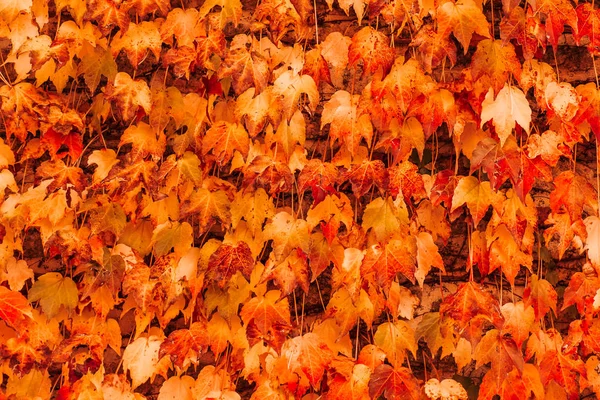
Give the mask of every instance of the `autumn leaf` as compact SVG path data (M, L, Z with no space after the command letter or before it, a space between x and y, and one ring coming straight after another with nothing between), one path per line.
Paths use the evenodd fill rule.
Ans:
M351 155L355 154L362 138L364 138L369 145L374 132L368 114L358 115L357 107L358 103L359 95L352 95L344 90L339 90L333 94L329 101L325 104L321 118L321 130L325 125L330 124L330 139L333 146L338 139L344 142Z
M52 318L57 315L62 307L68 312L72 312L77 306L79 301L79 297L77 287L74 281L68 277L64 277L58 273L47 273L39 277L34 283L28 293L28 300L31 302L40 301L42 309L48 318Z
M488 38L490 37L489 29L489 25L480 7L474 0L460 0L456 2L450 1L439 5L437 10L438 16L438 31L447 37L451 31L461 44L466 55L474 32L481 36Z
M124 72L120 72L115 75L114 80L107 88L105 94L106 98L115 102L119 108L125 121L130 121L136 114L140 106L146 114L150 114L152 103L150 89L145 81L137 80L133 80L130 75Z
M129 344L125 349L123 353L123 370L130 373L132 380L132 388L134 389L145 382L149 379L153 378L156 372L156 368L159 361L159 352L163 339L154 335L146 337L140 337Z
M502 327L504 320L498 302L492 295L485 291L477 284L473 282L470 282L461 284L455 293L445 298L440 307L440 314L447 316L453 319L463 327L469 323L475 317L480 316L486 319L497 327Z
M353 36L348 52L348 59L349 65L353 66L362 60L362 75L371 74L375 73L380 67L385 75L390 70L395 58L394 50L389 45L389 39L380 32L368 26L359 31Z
M558 296L553 286L545 279L539 279L538 275L533 274L529 283L524 292L524 302L526 306L532 305L534 309L536 321L542 318L551 310L556 314L557 308L557 300Z
M23 297L20 293L6 288L0 285L0 318L13 327L17 328L27 317L31 318L33 317L30 305L25 297Z
M387 398L392 398L419 399L421 390L420 385L414 376L407 368L401 367L394 368L389 365L385 364L377 367L371 375L371 379L369 383L369 394L372 398L376 398L383 394Z
M235 123L230 123L225 121L221 121L211 126L202 140L202 151L203 155L211 153L216 157L219 165L224 165L231 160L235 150L239 151L244 157L247 156L249 149L249 141L248 134L242 125Z
M464 204L466 204L473 218L474 223L476 226L486 213L490 205L497 207L499 199L499 195L493 192L489 182L481 182L476 178L471 176L461 178L456 187L452 200L452 205L451 212Z
M229 280L237 271L241 271L244 276L249 278L251 272L254 265L254 258L248 245L244 242L240 242L235 246L223 244L217 250L209 259L206 275L211 282L216 282L222 288L227 284Z
M387 322L380 325L374 335L374 343L385 352L390 363L396 367L400 367L404 362L406 355L406 350L409 350L415 357L417 346L414 332L405 321L399 320L395 322Z
M488 91L482 104L481 119L481 126L492 119L496 132L500 140L502 146L511 134L517 123L522 128L529 134L531 119L531 109L525 95L517 88L505 85L495 97L492 90Z

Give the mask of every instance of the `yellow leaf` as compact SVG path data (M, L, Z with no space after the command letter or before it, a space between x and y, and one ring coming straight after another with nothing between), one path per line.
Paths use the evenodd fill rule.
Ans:
M77 306L79 301L77 285L70 277L63 277L60 273L53 272L47 273L39 277L28 292L28 300L31 302L39 301L43 311L48 318L52 318L58 314L62 306L69 312L73 311Z

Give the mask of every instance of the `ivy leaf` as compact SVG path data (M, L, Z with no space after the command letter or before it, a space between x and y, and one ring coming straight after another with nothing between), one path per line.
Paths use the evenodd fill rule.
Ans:
M473 282L469 282L461 284L456 292L444 299L440 307L440 314L447 316L453 319L462 327L470 323L473 318L480 316L488 320L497 327L502 327L504 320L498 302L493 296L484 290L477 284Z
M73 311L77 306L79 301L79 296L77 286L73 280L68 277L63 277L60 273L51 272L40 276L33 284L28 293L28 299L31 303L39 300L43 311L49 319L57 315L62 307L69 313Z
M374 335L373 339L374 343L386 353L388 359L393 366L399 367L404 363L407 349L416 357L417 345L414 331L405 321L399 320L395 322L387 322L380 325Z
M421 394L421 388L419 383L410 370L403 367L393 367L386 364L378 366L373 372L369 384L369 395L373 398L379 398L382 394L385 398L392 399L399 398L406 399L418 399Z
M16 330L26 319L26 317L33 318L32 310L26 298L18 292L14 291L0 285L0 319L4 320L8 325L14 327Z
M439 6L437 10L438 32L440 32L445 36L449 35L451 31L461 44L466 55L474 32L486 38L490 38L489 25L479 6L472 0L458 0L456 3L452 1L445 2Z
M212 255L209 260L206 276L211 282L216 282L223 289L230 279L237 271L241 271L246 278L250 277L255 261L251 251L247 243L243 242L238 242L235 246L223 244Z
M185 222L166 222L155 228L152 237L151 242L153 246L155 256L160 257L167 254L173 249L178 256L183 256L191 246L193 241L193 230L189 223Z
M120 109L124 120L129 121L136 115L140 107L144 110L146 114L150 114L152 105L151 93L147 83L141 80L133 80L130 75L124 72L118 72L115 76L113 81L107 86L105 94L106 99L114 101Z
M235 150L239 151L244 157L248 155L250 144L248 134L242 125L237 123L231 123L224 121L219 121L213 125L206 133L202 141L202 154L205 155L211 152L217 159L220 166L224 165L229 162L232 158Z
M369 145L373 135L373 129L368 114L358 115L357 107L360 96L351 94L343 90L337 90L325 105L321 117L321 130L325 125L330 124L330 139L333 146L338 139L343 142L353 157L363 137Z
M121 50L124 50L132 66L136 69L142 61L146 58L148 51L151 51L157 61L159 59L162 46L162 39L160 34L158 25L153 21L144 21L139 24L130 24L128 29L124 34L120 30L111 42L111 51L115 59Z
M525 288L523 299L526 306L532 305L534 307L536 321L542 319L551 309L556 316L557 310L557 300L558 296L553 286L546 279L539 279L537 275L533 274L529 283L528 287Z
M376 73L380 67L383 73L387 74L390 70L395 58L395 53L389 44L389 38L382 33L368 26L363 28L354 35L348 50L348 61L350 66L355 66L360 61L362 61L362 76Z
M473 55L472 68L473 79L476 80L486 76L490 78L494 93L498 93L504 86L510 73L520 76L521 64L516 55L513 45L509 42L498 40L484 39L477 45L477 49Z
M459 207L466 203L475 224L476 226L486 213L491 204L497 209L500 195L493 192L488 181L481 182L476 178L471 176L461 178L456 187L452 201L451 213Z
M493 90L488 91L482 104L481 119L481 126L492 119L493 123L502 145L506 142L507 138L512 134L513 129L515 129L516 123L529 134L531 119L531 109L527 100L523 92L517 88L505 85L494 99Z
M130 373L132 381L132 389L136 388L155 375L157 366L159 361L159 352L163 339L154 335L137 338L126 347L123 353L123 370Z

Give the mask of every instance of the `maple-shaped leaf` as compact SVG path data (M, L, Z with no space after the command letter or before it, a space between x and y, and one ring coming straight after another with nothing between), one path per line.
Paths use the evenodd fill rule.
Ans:
M276 342L280 340L280 336L285 337L286 331L290 329L291 325L289 304L287 298L281 299L281 291L272 290L259 297L254 297L244 304L239 315L246 326L252 324L264 337L271 338ZM248 336L250 333L247 328Z
M314 113L319 102L319 92L314 80L310 75L305 75L295 74L292 70L288 70L280 75L273 84L273 90L275 94L281 96L282 106L285 115L288 120L292 117L298 108L298 103L304 93L308 98L308 108Z
M540 13L546 16L545 26L549 41L556 52L560 35L564 32L565 25L569 25L575 32L577 29L577 14L573 6L569 0L536 0L532 2L532 8L535 13Z
M399 320L395 322L387 322L380 325L374 335L373 342L386 353L389 362L396 367L400 367L404 363L407 349L416 357L417 344L414 330L405 321Z
M597 210L596 191L586 178L571 171L564 171L554 178L555 189L550 194L550 206L553 213L559 213L563 207L569 214L573 222L580 219L585 206L589 207L593 210Z
M522 302L515 303L506 303L500 308L505 321L502 327L502 332L510 334L510 336L515 342L518 348L521 348L522 343L529 337L530 330L533 326L535 319L535 314L532 306L527 306Z
M242 186L244 189L250 186L268 188L270 196L275 196L280 193L285 193L292 190L293 176L289 166L282 162L275 161L270 157L261 155L253 158L251 163L243 168L244 179Z
M578 399L580 395L580 383L581 377L585 377L586 373L585 364L577 354L565 353L558 345L562 340L554 345L557 347L548 349L539 360L540 377L543 384L547 386L553 380L562 387L570 400Z
M181 208L181 212L182 216L194 215L199 218L200 232L205 232L218 220L225 225L229 224L231 217L231 203L226 193L221 190L211 191L205 188L200 188L190 195L189 201L183 204Z
M541 22L539 14L534 13L530 7L527 7L527 11L515 4L511 11L505 13L506 15L500 23L500 38L506 42L515 39L523 50L523 57L527 60L532 60L540 46L543 52L547 44L547 38L545 26Z
M596 293L600 287L600 280L596 275L595 271L588 263L583 266L583 272L577 272L573 274L566 289L565 289L563 306L562 306L561 311L572 305L576 305L579 313L583 315L586 310L590 310Z
M132 148L131 153L134 159L139 159L151 155L157 158L162 156L166 147L166 137L163 131L158 131L158 132L149 125L141 121L136 125L130 125L123 133L120 140L119 146L123 146L125 144L131 144Z
M328 304L325 313L325 317L333 317L339 329L339 337L346 335L358 323L360 317L370 327L373 321L373 307L365 291L361 290L356 300L346 288L342 287L335 291Z
M373 398L378 398L382 395L387 399L405 399L416 400L421 398L421 387L419 382L409 369L399 366L395 367L385 364L379 366L372 372L369 384L369 395Z
M117 158L116 152L111 149L101 149L99 150L94 150L88 157L87 161L88 165L95 164L96 168L93 173L92 182L97 184L107 177L110 171L114 166L120 162Z
M156 373L156 368L159 362L159 351L164 339L156 335L152 335L147 337L140 337L136 339L127 346L123 353L123 368L125 372L129 371L132 381L132 388L134 389L153 377Z
M445 273L444 263L440 254L438 247L434 242L431 234L427 232L421 232L415 236L417 248L417 263L418 267L415 273L415 278L422 288L426 276L427 276L432 266L438 268L441 272Z
M407 237L400 240L391 240L384 245L372 245L367 251L361 270L363 276L373 275L373 279L386 290L389 288L397 273L400 272L413 283L415 282L415 275L417 258L417 246L413 237Z
M466 203L476 226L486 213L490 205L497 209L500 199L500 195L492 191L490 184L488 181L481 182L476 178L471 176L461 178L456 187L452 201L451 212Z
M462 327L466 326L475 317L480 316L486 319L497 327L501 327L504 321L498 302L491 294L484 290L477 284L473 282L469 282L461 284L455 293L445 298L440 306L440 314L451 318L457 322Z
M288 295L294 291L298 286L306 293L308 293L309 281L307 255L298 248L296 252L292 251L282 262L275 261L274 257L270 257L265 266L264 280L273 279L284 295Z
M223 29L227 23L231 21L237 26L242 15L242 4L240 0L210 0L205 2L204 2L198 11L200 18L205 18L215 6L219 6L221 8L220 13L220 28Z
M243 93L251 87L254 87L257 93L263 92L270 78L270 71L267 62L261 54L255 51L248 50L247 46L252 44L251 39L245 35L237 35L232 41L227 55L218 71L218 75L220 79L231 77L233 86L235 93L239 95Z
M526 266L529 270L533 261L532 255L523 252L506 225L502 224L494 231L493 236L489 239L491 244L489 245L490 255L490 273L499 268L507 279L509 283L513 286L516 277L519 272L521 266Z
M436 32L431 25L424 25L414 37L410 45L418 48L417 56L423 68L427 73L431 73L433 69L441 65L447 58L452 66L457 62L457 51L456 46L450 38L448 34L443 32Z
M67 189L71 184L79 193L85 189L87 182L86 178L81 168L74 166L68 166L61 160L50 160L42 163L36 170L36 175L44 179L54 178L53 182L49 185L48 190L53 191L57 188L62 188Z
M368 26L363 28L353 36L348 52L348 60L350 66L355 66L360 61L362 61L362 76L369 74L373 74L381 68L383 74L387 74L390 70L395 58L395 53L393 48L389 45L390 41L388 37L382 33Z
M309 187L312 189L312 195L315 200L314 206L316 205L325 198L325 194L333 194L337 192L333 186L337 184L340 177L340 174L336 166L330 163L323 162L318 159L312 159L305 165L298 178L298 189L300 193L304 193Z
M235 246L224 244L219 247L216 252L212 254L209 260L206 276L211 282L215 282L222 288L227 284L229 280L237 271L241 271L246 278L250 277L255 261L248 244L244 242L240 242Z
M579 124L585 121L589 124L593 132L597 138L600 137L600 93L595 84L590 82L590 83L579 85L575 88L580 99L577 114L573 120L574 123Z
M342 375L337 375L331 380L328 383L329 388L326 399L331 400L355 400L364 399L369 397L369 389L368 385L371 375L371 371L367 365L357 364L352 368L352 375L347 379Z
M296 218L284 211L276 214L269 223L267 223L264 229L264 235L265 239L270 239L274 241L273 246L273 251L277 260L281 260L287 256L292 250L298 248L305 252L308 252L309 238L310 233L308 224L305 220Z
M268 86L265 90L257 95L257 88L251 87L246 91L238 96L236 100L235 113L236 118L243 121L251 137L255 137L265 126L269 122L274 126L281 127L280 120L282 119L281 110L282 108L281 97L275 94L272 86ZM295 119L295 113L286 129L292 130L292 123ZM280 132L278 127L276 137Z
M180 8L176 8L170 11L160 28L162 40L169 45L173 46L173 35L177 41L177 48L187 47L193 49L195 48L194 42L195 38L200 37L205 31L203 24L203 20L200 16L196 8L190 7L184 10Z
M600 38L598 34L600 31L600 13L594 8L593 4L587 3L581 3L576 7L577 19L577 29L575 29L573 35L578 45L580 44L583 37L587 36L589 40L588 49L591 54L597 55L598 48L600 47Z
M536 320L543 318L551 309L556 316L557 310L557 302L558 296L553 286L546 279L540 279L537 275L532 274L528 287L525 288L523 299L525 306L533 305Z
M25 317L33 318L31 306L29 304L26 298L18 292L14 291L0 285L0 319L4 320L8 325L16 329L20 329L21 324L28 318Z
M512 338L506 337L498 329L490 329L483 337L474 350L474 356L477 368L484 364L491 363L491 368L501 375L510 372L515 366L519 371L523 371L524 361L521 352Z
M167 16L171 6L169 0L123 0L123 6L128 13L131 10L135 10L137 16L143 17L156 12L159 11L162 16Z
M481 121L481 126L492 119L496 131L501 141L502 146L512 133L517 123L529 134L532 113L528 102L523 92L518 88L505 84L494 99L493 90L488 91L482 104Z
M211 127L206 133L202 141L202 154L205 155L211 152L217 159L218 165L226 165L232 158L235 150L239 151L244 157L248 154L250 144L248 134L242 125L235 123L231 123L224 121L219 121L211 126Z
M32 0L23 0L25 1L17 0L4 0L0 5L0 15L7 24L11 22L23 11L27 12L31 9L32 5Z
M551 130L547 130L540 135L538 134L533 134L529 136L527 146L527 154L530 159L534 159L539 156L544 161L551 166L555 166L562 155L569 156L569 151L564 144L564 138L559 134Z
M161 132L165 129L168 124L172 119L177 127L181 126L186 118L187 114L184 110L184 99L180 91L174 87L165 87L163 82L164 76L161 74L155 74L151 81L152 109L149 120L151 125L156 131Z
M388 169L389 177L389 189L391 194L395 197L402 193L406 202L410 202L411 197L416 202L420 201L423 198L427 197L422 176L418 171L418 166L409 161L404 161L395 166Z
M172 376L162 384L158 395L157 400L178 399L185 400L192 400L193 398L192 389L195 385L195 381L192 377L188 376L184 376L180 377L176 376Z
M130 21L129 17L125 9L125 7L121 8L121 4L113 1L114 0L91 0L87 5L87 12L84 16L85 20L91 20L96 21L99 28L104 34L108 34L117 25L123 32L127 31Z
M334 356L333 352L321 338L316 333L309 333L286 341L282 347L281 355L288 360L288 368L293 372L300 373L300 375L305 375L308 381L313 388L317 388L327 368L331 362Z
M160 257L168 253L173 249L177 255L183 256L191 246L193 242L193 230L190 224L186 222L181 223L177 221L175 222L166 222L163 224L159 225L154 229L151 241L156 256Z
M343 75L348 63L348 50L352 39L339 32L330 32L327 36L324 41L320 43L321 53L323 57L328 63L330 73L333 86L337 88L343 86Z
M353 95L343 90L338 90L324 106L321 118L321 130L325 125L330 124L330 140L333 146L338 139L342 141L353 157L363 137L369 145L374 132L368 114L358 115L357 106L360 95Z
M130 24L128 29L123 35L120 30L111 42L111 51L115 59L121 50L124 50L132 66L137 69L140 63L147 57L147 53L151 51L157 61L159 59L162 45L162 41L158 25L153 21L144 21L139 24Z
M66 135L51 128L45 132L40 141L41 146L47 149L53 159L57 158L62 158L69 154L72 160L77 160L83 151L83 143L81 135L74 131L67 134ZM64 145L69 150L65 152L60 150Z
M353 164L348 172L343 176L352 183L352 190L359 198L371 190L374 184L382 191L386 190L389 180L389 175L384 163L380 160L364 160L359 164Z
M105 94L106 99L110 100L116 103L120 110L125 121L130 121L138 112L140 106L146 114L149 114L152 106L151 93L146 81L138 80L133 80L130 75L124 72L120 72L115 75L114 81L110 82L106 89Z
M554 238L557 238L558 256L559 261L563 257L565 252L569 249L574 241L584 240L587 236L586 226L580 218L572 222L569 212L562 212L558 213L550 213L545 223L550 226L544 230L544 237L547 243L550 244Z
M510 73L512 73L518 76L521 68L521 64L516 55L514 48L511 43L500 40L484 39L477 45L477 49L473 55L472 64L472 76L474 80L479 79L484 76L489 77L495 93L498 93L504 86Z
M208 348L209 344L209 340L206 323L202 320L191 324L188 329L179 329L171 332L167 338L161 343L158 356L161 358L165 356L170 357L171 361L178 367L184 369L184 366L190 363L196 364L199 356L202 351Z
M342 193L335 195L327 195L324 200L314 207L309 210L306 219L308 224L312 230L315 227L322 221L332 227L333 236L337 235L340 224L344 224L347 229L351 228L354 222L353 220L354 214L350 201L346 195ZM325 235L331 242L332 238L329 232L324 232Z
M366 230L371 229L374 236L380 242L384 242L398 232L400 228L408 226L408 212L404 202L400 197L395 203L391 197L384 198L378 197L365 207L362 222L362 227Z
M490 37L489 24L481 10L481 6L472 0L458 0L457 2L449 1L439 5L437 11L437 16L438 30L442 35L447 36L452 32L462 46L466 55L473 33L477 33L481 36L488 38Z
M48 318L52 318L57 315L62 307L68 312L72 312L77 306L79 302L79 297L77 287L74 281L68 277L63 277L60 273L52 272L40 276L34 283L28 293L28 300L31 302L40 301L42 309Z
M254 192L236 192L231 208L231 218L232 226L234 229L243 218L247 223L247 225L253 234L258 234L265 220L274 216L275 210L272 200L261 187Z
M322 46L310 50L305 53L305 62L301 73L311 76L315 82L318 88L321 82L326 82L333 86L330 71L327 62L322 54Z

